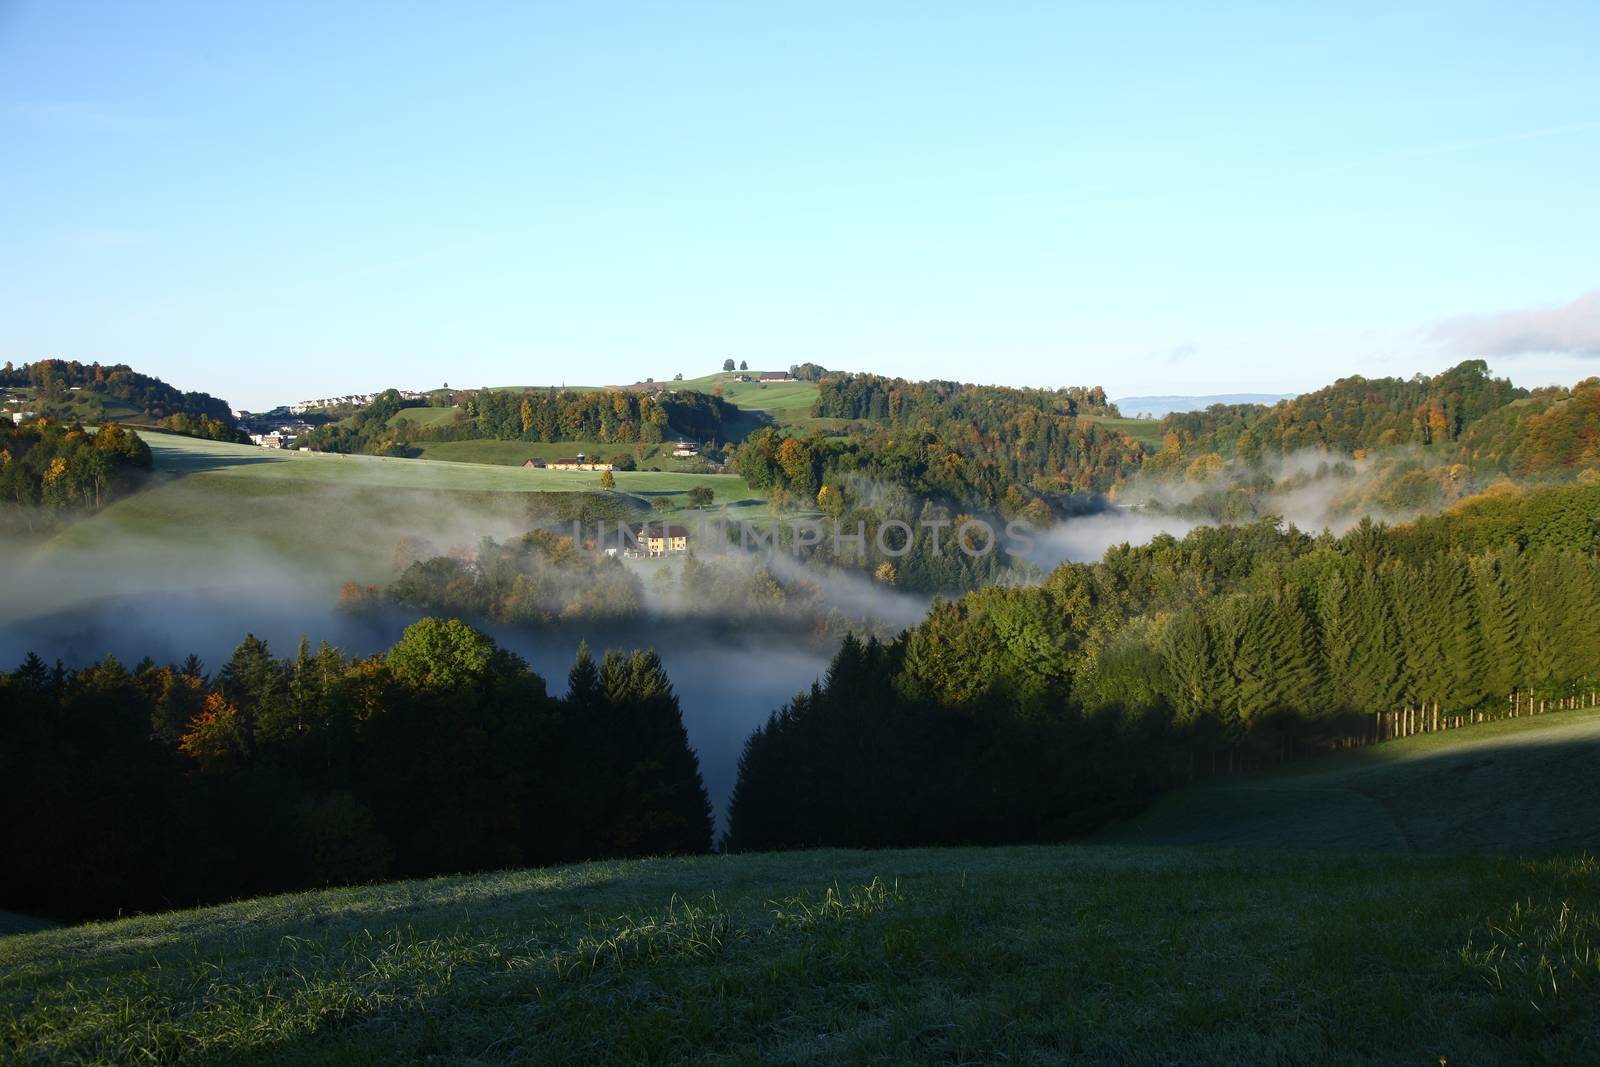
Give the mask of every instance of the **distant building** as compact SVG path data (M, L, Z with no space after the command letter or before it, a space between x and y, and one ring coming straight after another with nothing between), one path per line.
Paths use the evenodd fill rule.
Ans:
M686 553L688 549L688 531L684 526L656 523L644 525L638 532L638 541L644 548L649 557L658 557Z
M679 458L688 458L698 456L698 447L690 442L678 442L674 447L672 455Z
M521 466L525 469L544 469L546 465L545 461L535 458L528 458Z
M763 382L774 381L787 381L791 379L789 372L765 372L760 374L758 380Z
M612 464L590 460L585 454L580 452L573 458L556 460L545 464L547 468L553 470L567 470L597 472L612 471L616 468Z

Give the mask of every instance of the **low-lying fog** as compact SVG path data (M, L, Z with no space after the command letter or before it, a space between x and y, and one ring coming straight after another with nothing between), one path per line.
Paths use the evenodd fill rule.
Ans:
M384 498L380 521L338 494L320 503L323 514L297 493L294 514L276 514L286 502L274 498L233 500L229 521L142 523L119 519L109 535L100 515L42 546L0 536L0 553L8 561L4 596L0 598L0 669L9 669L30 652L77 667L111 653L130 665L145 656L173 663L194 652L214 671L248 631L268 640L279 656L291 655L301 637L334 644L350 655L367 655L391 646L417 612L354 616L336 610L339 586L347 579L387 580L395 544L406 535L426 537L439 546L475 544L482 535L505 538L528 526L524 516L495 509L439 508L436 497ZM750 730L826 670L833 648L790 631L720 624L716 603L685 603L681 592L668 599L652 594L646 579L648 616L619 627L583 623L536 633L486 625L498 641L525 657L558 695L565 691L565 676L581 640L595 649L653 647L660 653L679 694L688 730L720 818L734 781L737 757ZM1060 562L1097 560L1112 544L1145 542L1161 532L1182 536L1196 523L1156 513L1121 508L1075 518L1039 533L1029 558L1045 573ZM857 572L825 578L804 571L830 606L892 632L921 619L930 598L884 587ZM1289 518L1309 530L1330 524L1325 496L1301 493ZM199 486L170 485L141 505L181 510ZM774 571L787 579L792 562L773 562ZM715 566L715 553L700 556Z
M268 641L277 656L292 655L301 636L326 641L353 655L368 655L390 647L415 615L353 616L332 610L332 596L321 599L291 583L276 586L216 586L134 596L115 596L24 621L0 620L0 662L9 670L30 652L76 666L113 654L130 667L146 654L161 663L178 662L191 653L199 655L210 672L220 668L247 631ZM504 647L515 651L546 679L553 695L565 693L567 673L583 639L598 653L607 648L653 647L659 652L680 699L690 740L699 755L705 780L721 821L735 779L737 761L745 739L769 714L819 677L827 668L829 656L818 648L759 636L713 638L689 625L643 623L605 631L528 633L489 625L482 626Z

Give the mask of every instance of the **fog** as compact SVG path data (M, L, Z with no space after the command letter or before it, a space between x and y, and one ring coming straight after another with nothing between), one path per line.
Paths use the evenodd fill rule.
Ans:
M226 479L250 491L224 490L215 475L167 480L45 540L0 533L6 578L0 605L0 666L8 669L30 652L77 667L111 654L131 665L146 656L168 664L195 653L214 671L248 632L267 639L278 656L291 655L299 640L327 641L354 656L388 648L421 612L385 607L355 615L338 610L339 589L347 580L381 587L394 579L396 543L413 537L468 556L484 536L504 541L543 521L559 531L562 524L511 494L409 491L345 485L288 484L275 479ZM789 599L762 607L771 624L731 615L728 606L656 576L678 565L669 561L627 561L639 580L643 609L633 618L604 624L586 621L528 631L485 625L497 641L523 655L559 696L580 641L595 649L649 647L659 651L680 697L688 732L721 818L733 783L737 758L749 731L826 670L836 637L814 626L817 607L887 636L923 618L932 597L883 585L862 572L812 568L780 549L745 550L708 535L695 540L695 557L711 567L765 567L793 592ZM1229 467L1206 483L1140 478L1121 497L1133 504L1073 518L1034 534L1035 544L1023 557L1043 574L1062 562L1098 560L1111 545L1144 543L1161 532L1180 536L1200 523L1159 509L1183 507L1202 493L1232 486L1261 472ZM1372 510L1357 506L1375 476L1369 468L1306 452L1271 465L1270 509L1305 529L1344 528ZM570 592L557 581L554 597Z
M248 632L266 640L278 656L292 655L299 640L326 641L353 656L386 650L422 612L388 607L356 614L338 610L339 588L347 579L382 585L393 579L393 548L404 537L424 538L440 547L475 546L484 535L505 539L529 529L527 508L452 497L450 507L440 507L440 494L389 494L375 512L353 505L350 492L330 488L295 497L292 517L252 499L239 502L240 515L226 522L215 516L194 524L159 522L150 533L114 509L84 520L45 542L0 535L0 558L5 559L5 596L0 599L0 669L11 669L30 652L77 668L111 654L130 666L146 656L167 664L195 653L215 672ZM651 594L637 619L613 624L579 623L529 632L473 620L504 646L523 656L559 696L581 641L595 649L650 647L659 652L680 699L686 725L721 823L744 741L756 725L827 670L832 643L762 627L719 625L717 604ZM920 617L927 600L874 589L870 579L814 574L793 563L795 580L807 580L848 615L882 609L886 625L901 627ZM160 486L150 504L181 514L199 487ZM647 563L641 586L651 589Z

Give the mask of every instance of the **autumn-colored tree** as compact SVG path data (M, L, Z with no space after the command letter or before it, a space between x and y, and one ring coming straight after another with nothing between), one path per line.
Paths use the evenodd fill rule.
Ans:
M237 769L245 763L249 755L248 735L237 707L220 693L212 693L205 698L202 711L188 724L188 728L179 741L179 748L198 763L203 771L210 773L223 773Z

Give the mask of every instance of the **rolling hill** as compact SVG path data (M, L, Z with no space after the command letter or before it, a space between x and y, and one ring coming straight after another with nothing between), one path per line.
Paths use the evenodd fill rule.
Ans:
M1593 840L1592 764L1600 739L1599 712L1567 712L1386 744L1255 781L1196 788L1123 828L1126 841L1202 840L1250 848L1126 844L869 852L819 851L598 863L314 892L0 937L0 1046L14 1062L374 1063L761 1062L1467 1063L1593 1062L1600 1031L1600 866L1592 856L1542 850Z
M422 537L440 546L475 545L482 536L503 538L526 532L553 494L601 493L597 475L499 465L271 450L143 431L156 465L156 477L145 487L69 525L44 542L31 546L0 612L0 620L26 618L96 598L110 588L133 593L189 586L197 574L235 575L242 585L252 576L287 574L329 602L343 581L389 582L395 543L404 536ZM616 490L609 495L621 509L646 514L656 497L685 503L691 487L711 487L716 506L738 506L755 515L765 504L736 476L640 471L615 473Z

